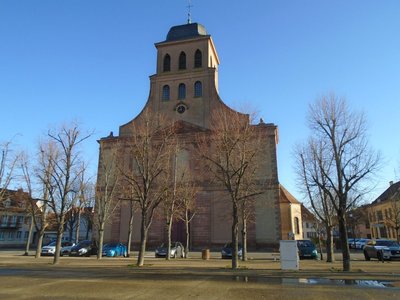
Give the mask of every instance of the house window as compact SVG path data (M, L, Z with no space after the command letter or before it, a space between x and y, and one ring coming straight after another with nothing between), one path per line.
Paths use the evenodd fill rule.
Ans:
M29 233L27 230L24 234L24 239L27 240L29 235Z
M16 239L19 239L17 240L21 239L22 235L22 231L18 231L16 237Z
M2 218L2 224L4 227L7 223L7 219L8 219L7 215L3 215Z
M297 217L295 217L294 220L295 234L300 234L299 222L299 218Z
M178 92L178 99L185 99L186 97L186 88L185 84L181 83L180 85L179 83Z
M13 231L10 231L8 234L8 240L13 240L15 235Z
M167 54L164 56L163 65L163 71L166 72L170 71L170 67L171 61L170 56L171 55Z
M186 69L186 54L183 52L181 52L179 58L179 70L183 70Z
M5 231L0 231L0 240L4 240L5 233L3 232Z
M202 97L202 83L200 81L196 81L194 85L194 97Z
M377 217L378 221L382 221L383 220L383 216L382 211L377 211Z
M195 68L199 68L202 67L202 54L200 50L198 48L195 53L194 62L194 66Z
M170 87L168 85L164 85L162 91L162 99L163 101L167 101L170 100Z

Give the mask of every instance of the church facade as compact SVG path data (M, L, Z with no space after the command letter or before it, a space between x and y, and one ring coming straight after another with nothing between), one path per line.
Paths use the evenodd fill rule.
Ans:
M150 76L150 91L148 100L141 113L128 123L120 126L118 136L111 136L100 139L100 158L102 153L121 146L121 141L128 144L136 124L147 110L162 115L173 123L179 124L179 139L185 149L185 154L182 158L195 176L205 176L198 173L199 163L194 150L195 136L196 132L205 131L210 128L211 116L214 111L219 110L234 111L221 100L218 93L218 68L220 61L213 40L204 27L196 22L170 28L166 40L155 44L157 51L157 63L156 74ZM278 178L277 161L278 128L275 124L261 122L255 125L263 132L262 154L259 158L259 189L264 192L256 197L254 220L248 227L248 246L254 249L276 246L280 239L288 239L287 232L294 231L293 219L302 215L282 214L282 197L284 197ZM217 247L231 240L231 202L224 197L224 186L216 184L210 184L205 180L198 180L199 184L195 202L195 214L190 226L192 248ZM130 205L121 201L105 231L104 241L127 241ZM155 216L149 234L147 243L150 247L165 241L166 237L161 213ZM134 219L133 247L140 241L140 216L136 215ZM184 228L177 222L172 231L172 239L184 242ZM290 218L283 218L286 223L282 226L282 215L290 215ZM130 157L119 157L126 162ZM120 151L121 156L127 155ZM100 187L103 183L97 182Z

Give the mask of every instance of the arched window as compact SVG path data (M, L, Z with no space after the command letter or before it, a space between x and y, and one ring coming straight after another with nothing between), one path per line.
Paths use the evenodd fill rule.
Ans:
M179 69L182 70L186 69L186 54L183 52L181 52L179 58Z
M163 67L163 71L165 72L170 71L170 67L171 61L170 56L171 55L167 54L164 56Z
M196 81L194 85L194 97L202 97L202 83L200 81Z
M162 91L162 99L163 101L167 101L170 100L170 87L168 85L164 85Z
M297 217L295 217L294 220L295 234L300 234L300 229L299 225L300 226L299 222L299 218Z
M185 84L181 83L180 85L179 83L178 92L178 99L185 99L186 97L186 88Z
M202 67L202 54L200 50L198 48L195 53L194 62L194 66L195 68L199 68Z

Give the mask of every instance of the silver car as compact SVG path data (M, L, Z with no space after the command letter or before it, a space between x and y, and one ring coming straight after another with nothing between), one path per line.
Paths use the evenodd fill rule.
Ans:
M56 241L55 241L51 243L43 247L42 246L41 255L44 256L54 256L55 254L56 245ZM60 253L61 257L62 256L66 254L65 252L68 251L66 252L70 251L71 247L75 245L74 243L66 241L62 241L61 246L62 247Z
M375 258L379 260L389 260L395 258L400 258L400 245L396 242L391 240L383 239L379 239L375 240L370 240L365 246L363 251L365 259L368 261L372 258Z

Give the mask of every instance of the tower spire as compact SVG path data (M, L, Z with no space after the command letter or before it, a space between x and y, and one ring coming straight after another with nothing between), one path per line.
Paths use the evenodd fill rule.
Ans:
M194 6L191 4L191 0L188 0L188 7L187 5L188 11L188 16L187 23L190 24L192 23L191 12L191 8Z

